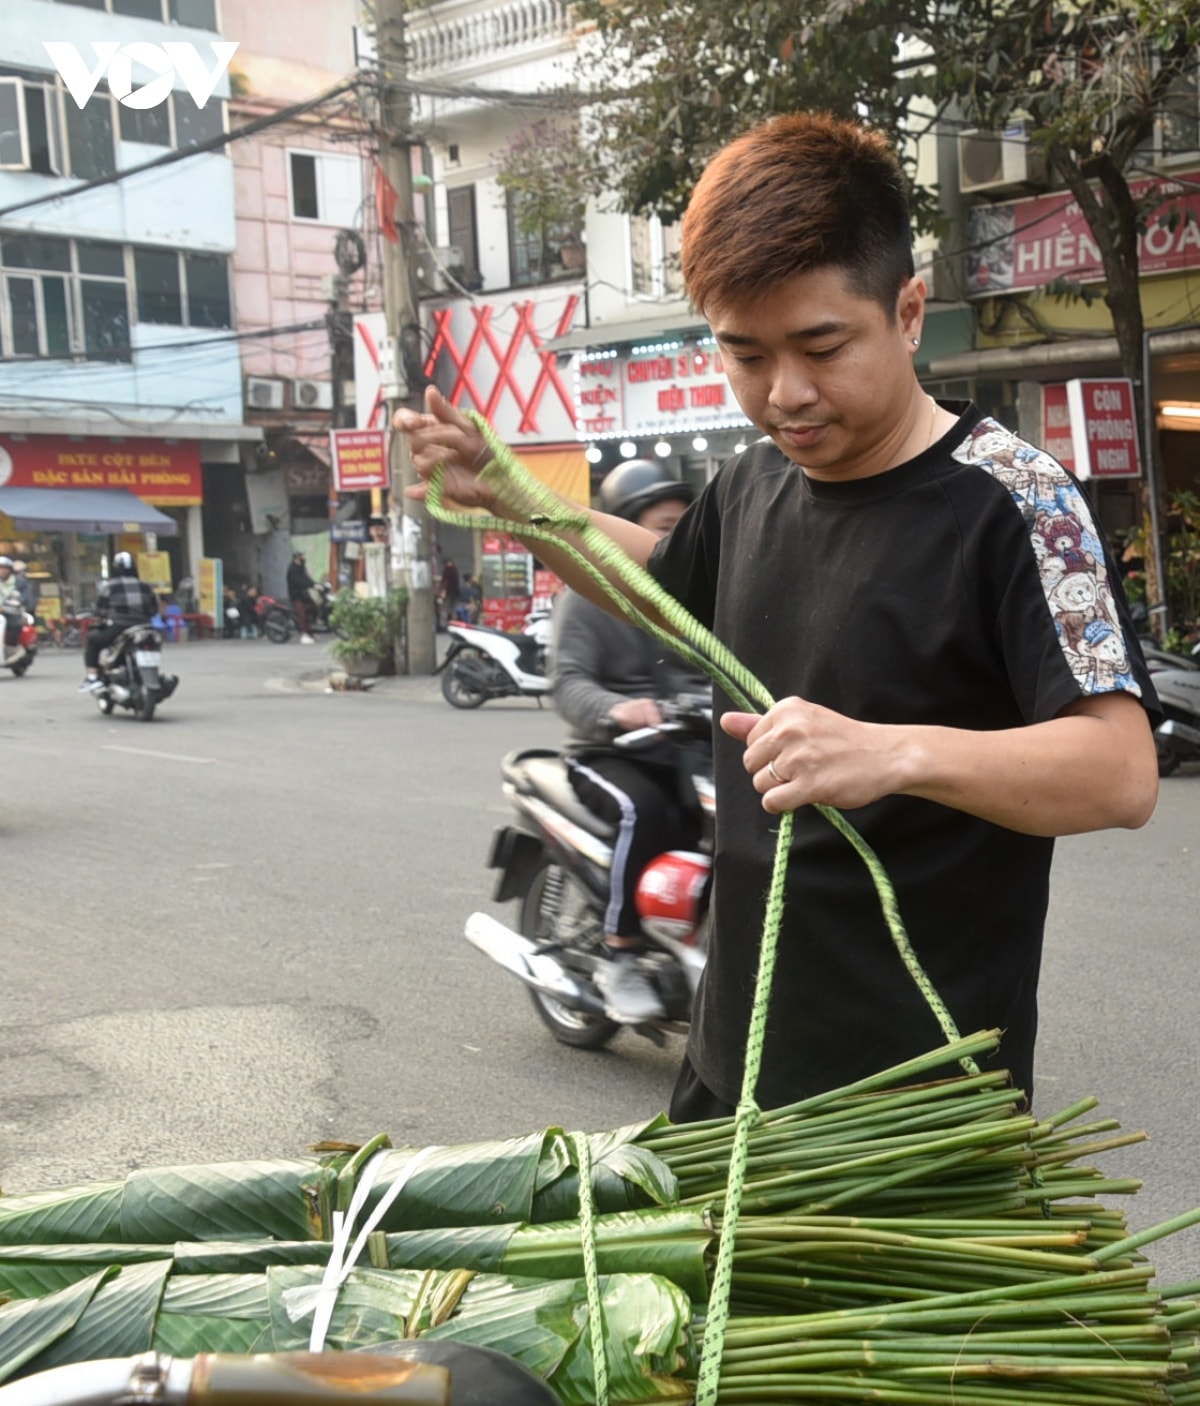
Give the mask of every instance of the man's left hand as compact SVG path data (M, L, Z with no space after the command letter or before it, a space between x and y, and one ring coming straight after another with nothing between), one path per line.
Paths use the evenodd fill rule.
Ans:
M724 732L745 742L744 764L762 798L763 808L773 815L814 803L851 810L870 803L896 789L892 774L895 756L888 727L858 722L831 710L793 697L781 701L763 716L729 711L719 719Z

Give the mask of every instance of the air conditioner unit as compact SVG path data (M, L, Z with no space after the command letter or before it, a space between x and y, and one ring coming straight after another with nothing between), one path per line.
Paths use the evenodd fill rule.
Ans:
M246 382L246 399L249 406L256 409L282 409L284 405L284 383L282 379L249 376Z
M333 387L331 382L308 379L297 379L292 382L292 402L294 407L305 409L331 409L333 404Z
M958 143L960 190L965 195L999 194L1042 187L1047 183L1043 148L1029 141L1027 128L1023 125L1014 125L999 133L976 130L965 131L960 134Z
M417 281L421 291L428 293L456 292L455 284L447 279L447 272L456 279L460 276L463 265L463 253L461 247L456 245L448 245L424 250L418 256L416 262Z

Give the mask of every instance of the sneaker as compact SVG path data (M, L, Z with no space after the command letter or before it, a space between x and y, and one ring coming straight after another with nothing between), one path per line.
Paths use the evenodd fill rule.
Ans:
M618 952L608 960L601 963L594 975L594 981L605 1001L606 1014L613 1020L623 1023L636 1024L665 1016L665 1009L655 987L641 969L634 952Z
M80 686L78 691L81 693L92 693L101 690L104 686L103 681L98 677L87 677Z
M300 635L299 640L300 644L314 644L315 640L313 636L305 633Z

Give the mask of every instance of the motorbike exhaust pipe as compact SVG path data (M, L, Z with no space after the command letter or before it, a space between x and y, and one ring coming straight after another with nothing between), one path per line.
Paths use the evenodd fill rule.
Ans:
M581 988L570 973L551 956L538 950L533 942L484 913L474 912L465 924L465 936L470 943L529 987L537 989L568 1006L596 1014L603 1014L604 1008L599 1000Z
M119 703L124 703L129 701L131 695L129 689L120 684L113 684L109 686L109 691L114 700Z

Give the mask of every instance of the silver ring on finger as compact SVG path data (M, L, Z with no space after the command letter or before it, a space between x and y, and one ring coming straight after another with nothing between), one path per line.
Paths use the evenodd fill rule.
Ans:
M768 762L767 767L768 773L776 784L786 784L786 780L776 770L773 759Z

